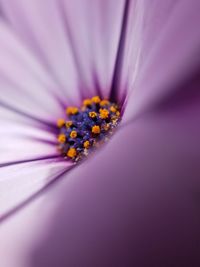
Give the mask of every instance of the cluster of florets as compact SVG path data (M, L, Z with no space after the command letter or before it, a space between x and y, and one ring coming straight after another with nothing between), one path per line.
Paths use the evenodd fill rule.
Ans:
M79 109L76 107L69 107L66 109L66 113L69 120L61 119L57 120L57 124L60 130L58 137L58 148L62 155L67 158L77 161L88 154L92 149L108 139L119 122L120 118L120 111L118 105L114 103L112 103L106 99L101 100L99 96L95 96L90 99L85 99L81 108Z

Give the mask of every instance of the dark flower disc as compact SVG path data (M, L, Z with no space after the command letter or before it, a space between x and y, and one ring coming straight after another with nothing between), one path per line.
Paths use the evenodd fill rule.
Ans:
M111 135L118 124L120 120L120 110L119 106L115 103L113 103L106 99L102 100L99 96L95 96L90 99L85 99L80 109L76 107L67 107L66 112L68 120L62 119L58 119L57 124L59 128L58 143L58 148L61 154L65 157L74 161L78 161L89 154L93 149L106 141Z

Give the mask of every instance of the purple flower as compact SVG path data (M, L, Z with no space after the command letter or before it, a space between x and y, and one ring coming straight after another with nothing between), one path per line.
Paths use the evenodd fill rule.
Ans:
M110 266L198 266L200 262L199 253L199 184L200 132L199 121L200 109L199 72L200 32L198 31L200 2L196 0L165 1L85 0L53 0L49 1L1 0L0 5L1 22L0 27L0 82L1 86L0 103L1 132L0 145L1 150L0 167L0 256L2 266ZM76 165L62 158L56 148L57 136L56 120L64 116L65 106L80 106L83 99L99 94L105 98L110 97L123 106L123 116L115 134L109 142L80 165Z

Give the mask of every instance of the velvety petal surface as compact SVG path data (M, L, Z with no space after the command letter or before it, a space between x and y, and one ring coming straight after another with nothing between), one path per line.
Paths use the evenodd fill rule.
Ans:
M5 24L1 21L0 28L0 52L1 57L0 68L0 84L1 88L0 101L0 115L1 125L0 130L1 138L0 142L1 148L0 164L8 162L24 160L44 156L48 156L56 153L55 146L56 139L55 132L56 127L55 125L56 119L64 113L56 97L52 95L52 91L48 87L51 81L47 79L47 77L40 66L31 55L27 51L19 40ZM48 105L44 104L48 101Z
M173 266L197 266L200 262L198 243L200 236L199 225L200 221L199 210L200 169L198 160L200 156L199 138L200 130L198 119L200 110L198 101L190 99L191 105L180 105L180 101L176 101L173 111L164 106L154 113L137 121L133 124L117 132L110 143L86 163L77 168L47 196L47 199L58 199L58 207L53 211L50 217L50 228L44 232L44 237L36 243L30 266L81 266Z
M200 34L196 27L200 22L199 12L200 5L199 1L194 0L190 2L186 0L180 1L167 1L161 2L156 0L151 2L141 1L139 5L143 10L143 24L141 36L142 36L139 64L137 74L130 89L131 90L127 97L127 108L125 112L124 121L132 118L151 108L164 98L167 96L176 94L176 90L179 84L185 82L194 70L196 68L198 68L200 63L198 58L200 43Z
M0 129L0 147L1 149L0 162L0 223L8 215L13 213L18 207L30 199L55 178L61 172L67 169L72 164L60 161L60 156L56 148L56 121L59 117L64 115L64 109L59 100L59 90L55 91L55 84L50 76L35 58L33 54L24 45L18 37L8 26L5 22L0 20L0 86L1 90L0 99L0 120L1 124Z
M71 54L69 53L68 44L59 14L54 1L29 1L29 2L21 0L17 1L5 1L1 1L2 11L6 20L8 21L10 25L17 33L26 44L26 46L34 52L35 56L41 64L45 67L47 71L52 77L62 92L63 98L67 97L69 102L72 94L77 98L78 98L77 82L76 84L77 77L74 71L74 66L71 59ZM65 90L67 86L69 90Z
M36 55L39 60L51 74L54 79L66 93L67 99L79 101L81 96L86 97L96 94L101 90L104 96L108 96L110 90L116 57L119 42L124 11L125 2L122 0L99 1L101 0L71 1L55 0L43 1L7 0L0 0L3 15L10 25L19 35L26 44Z
M1 217L40 189L40 186L46 184L45 178L49 177L48 160L55 161L59 155L56 150L55 122L57 118L63 116L65 104L78 104L83 92L90 94L98 93L101 87L105 87L107 94L113 71L123 17L124 1L118 1L114 10L114 0L107 3L87 1L87 5L95 12L88 12L87 8L78 1L73 3L60 1L40 2L33 1L28 3L24 1L1 1L0 42L1 57L0 70L0 81L2 92L0 97L1 119L2 124L0 145L2 150L2 155L0 159L0 164L2 180L2 193L11 188L10 193L6 195L8 199L2 200ZM37 174L41 177L37 181L39 185L33 179L27 180L26 175L31 176L31 168L34 173L39 172L38 163L45 171ZM111 42L97 33L104 32L106 24L110 26L106 35ZM81 53L77 45L81 40L85 53ZM105 52L108 52L107 63L103 62ZM92 32L88 33L88 25L94 25ZM105 82L105 86L98 84L98 79ZM107 79L103 76L98 77L98 73L107 74ZM97 71L93 65L99 66L102 71ZM110 10L114 11L114 16L109 17ZM20 190L22 183L24 190L23 195ZM74 37L75 29L79 30ZM13 176L15 183L10 181ZM72 165L66 163L66 168ZM102 66L108 67L104 71ZM92 85L85 88L85 84ZM91 37L88 42L87 35ZM13 192L13 187L18 193ZM74 18L77 23L73 24ZM36 171L34 171L35 165L36 161ZM18 170L23 170L21 174Z
M39 160L35 162L31 162L19 164L15 164L11 166L0 168L0 222L14 215L14 214L18 209L23 207L24 204L33 198L34 194L36 194L46 185L51 182L62 172L67 169L71 165L64 162L59 163L54 160L48 159L46 160Z
M0 104L8 109L12 110L16 113L26 113L27 116L35 118L44 122L55 123L55 121L59 116L63 115L63 106L59 103L60 97L58 87L51 77L37 61L33 53L30 53L24 44L8 25L1 20L0 23L0 53L1 57L0 68L0 77L1 89Z
M9 232L13 233L13 229L22 222L25 227L18 229L22 235L27 232L27 228L40 233L35 242L34 250L32 233L25 239L32 251L29 260L29 266L99 266L172 266L196 266L200 263L198 243L200 237L199 224L199 191L200 187L199 178L200 172L198 159L200 155L199 139L200 129L198 122L200 95L196 94L175 99L171 105L163 105L149 115L139 119L132 124L118 131L111 141L98 153L66 176L42 198L43 206L39 198L3 226L9 239ZM25 223L31 213L40 210L41 217L30 228ZM13 254L16 249L11 234L12 243L7 241L7 246ZM17 241L19 233L13 234ZM21 249L20 255L24 255Z
M199 253L200 224L199 209L199 185L200 169L198 160L200 156L199 138L200 134L199 119L200 112L199 103L200 99L199 90L199 69L197 56L199 44L199 36L195 26L199 23L198 9L199 5L198 1L182 1L173 2L167 1L159 6L160 1L152 1L152 10L145 1L137 2L142 9L138 15L140 19L144 13L144 20L148 26L144 28L144 33L139 36L144 38L142 46L138 45L139 57L135 54L137 61L133 82L135 91L127 97L127 107L123 119L123 123L135 119L130 125L122 125L110 142L89 159L74 170L63 177L57 185L20 211L1 227L4 234L0 236L0 245L6 236L6 254L0 249L1 261L11 267L13 263L11 255L22 263L22 257L27 256L27 245L30 255L24 266L93 266L173 266L198 266L200 262ZM23 236L23 241L19 248L14 244L20 240L19 233ZM39 233L33 245L33 233ZM34 217L35 225L26 224ZM41 216L37 219L35 215L39 211ZM26 38L26 34L22 33L21 38ZM157 32L159 37L155 42ZM31 231L30 236L24 236ZM32 50L32 41L29 46ZM15 232L17 226L19 232Z

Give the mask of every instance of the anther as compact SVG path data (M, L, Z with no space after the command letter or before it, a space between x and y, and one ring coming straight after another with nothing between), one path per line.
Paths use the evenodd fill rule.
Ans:
M97 134L101 133L100 132L100 127L98 125L94 125L92 128L92 133Z
M101 100L99 96L94 96L93 98L92 96L92 100L91 98L92 102L94 102L95 104L99 104L101 101Z
M65 143L66 139L66 138L65 134L60 134L58 137L58 142L61 143Z
M119 108L116 103L111 102L106 99L102 99L98 96L95 96L90 99L89 98L84 100L82 105L79 110L77 107L68 107L66 110L68 120L60 119L56 122L59 129L60 134L58 136L58 149L63 156L74 161L77 161L88 155L93 149L98 147L105 141L106 141L113 132L120 120L120 112Z
M65 125L65 120L61 118L57 120L57 126L60 128Z
M72 138L76 138L77 137L77 133L74 129L72 132L71 130L70 137Z
M111 106L110 109L111 112L116 113L117 111L117 109L113 106Z
M83 105L86 106L86 107L91 105L92 104L92 100L90 99L86 99L83 101Z
M77 153L76 149L74 148L70 148L67 153L67 155L69 158L73 158L76 157Z
M85 141L83 145L84 147L84 148L88 149L90 147L90 143L87 139L87 141Z
M101 109L99 110L100 114L100 118L103 119L107 119L109 116L109 111L106 109Z
M72 121L68 121L65 123L66 127L66 128L70 128L73 124L73 122Z
M98 117L97 116L97 113L93 111L89 112L89 117L94 118Z
M107 100L105 99L101 101L100 104L101 107L109 105L110 102Z
M67 115L76 115L78 112L78 108L76 107L68 107L66 110Z

